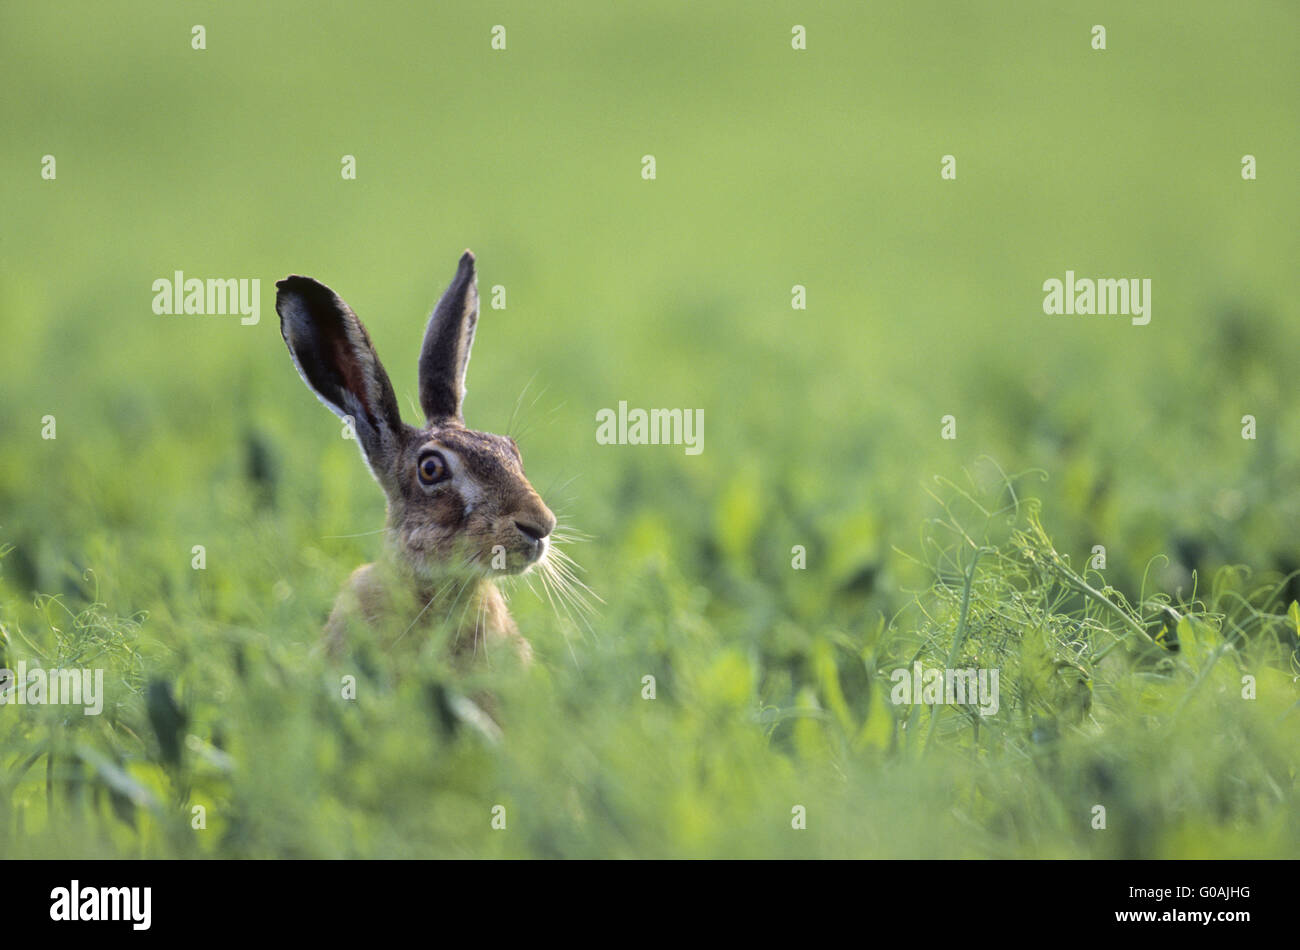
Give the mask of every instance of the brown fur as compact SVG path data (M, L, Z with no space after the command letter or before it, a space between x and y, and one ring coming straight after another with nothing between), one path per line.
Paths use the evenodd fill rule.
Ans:
M462 618L452 633L451 654L457 665L463 668L479 662L488 662L505 647L521 662L528 665L532 658L532 647L520 634L501 593L490 579L469 580L472 589L453 597L454 587L437 599L437 591L427 594L419 603L430 605L407 631L395 635L415 640L427 635L435 624L446 617L454 599L461 601L454 611ZM371 563L357 568L349 578L335 603L325 628L326 647L332 657L339 658L346 652L348 625L356 617L373 627L393 627L393 620L404 615L394 608L399 600L410 610L413 599L396 597L392 584L383 582L378 565ZM397 638L383 645L390 649L398 647ZM411 590L423 594L412 580Z

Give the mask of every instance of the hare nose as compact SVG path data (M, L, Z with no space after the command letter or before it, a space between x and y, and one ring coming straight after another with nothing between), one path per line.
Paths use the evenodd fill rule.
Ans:
M516 520L515 525L519 531L528 537L535 543L539 542L550 533L550 528L536 524L523 522Z
M517 529L534 543L539 543L553 531L556 525L556 519L553 513L538 499L538 505L522 517L516 518L514 522Z

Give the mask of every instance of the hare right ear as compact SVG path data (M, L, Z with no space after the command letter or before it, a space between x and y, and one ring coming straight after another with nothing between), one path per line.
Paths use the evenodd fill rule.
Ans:
M311 278L293 275L277 283L276 310L280 317L282 334L301 377L327 407L341 417L351 420L368 465L377 478L387 474L399 444L402 424L394 390L363 325L349 307L333 291Z
M419 385L421 406L430 425L449 421L463 421L462 406L465 393L465 378L479 312L474 255L467 249L459 260L456 274L435 308L428 323L419 361Z

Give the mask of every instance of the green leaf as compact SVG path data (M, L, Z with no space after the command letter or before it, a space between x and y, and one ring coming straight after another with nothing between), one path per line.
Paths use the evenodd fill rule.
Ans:
M832 645L825 638L818 638L814 647L813 662L825 701L847 736L852 736L857 728L842 691Z

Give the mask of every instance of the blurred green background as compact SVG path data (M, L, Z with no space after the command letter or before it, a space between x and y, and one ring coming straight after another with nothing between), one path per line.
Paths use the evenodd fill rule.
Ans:
M1102 717L1062 737L1065 772L1030 782L1014 745L906 757L897 738L863 747L877 644L915 632L890 621L936 578L917 555L937 507L928 490L991 457L1007 472L1042 469L1033 489L1057 549L1079 567L1095 544L1108 549L1107 583L1136 604L1156 590L1183 601L1228 564L1242 593L1300 569L1296 177L1299 8L1289 3L1091 4L524 4L34 4L1 6L0 379L0 614L14 658L108 657L113 706L100 721L1 709L0 847L12 855L1163 856L1296 853L1295 683L1281 674L1269 709L1222 702L1152 738L1137 715ZM564 521L594 536L571 550L606 603L587 631L522 587L511 603L541 662L534 672L502 677L506 743L440 732L429 692L457 688L429 657L419 678L374 671L357 703L340 708L336 672L310 652L334 595L352 568L378 553L383 496L289 363L273 308L275 279L304 272L334 287L366 323L411 422L422 324L466 246L478 255L481 289L505 285L507 309L483 309L465 408L470 426L502 432L520 404L519 438L531 479ZM1044 316L1042 282L1065 273L1152 279L1152 318ZM619 404L704 409L704 450L595 444L595 412ZM262 318L154 315L152 281L178 270L191 277L260 278ZM1114 758L1126 823L1099 835L1072 799L1096 754ZM186 716L183 759L169 762L144 684L165 682ZM490 831L487 810L503 802L513 818L507 834ZM814 815L804 835L789 829L794 802ZM1290 580L1269 607L1280 615L1300 591ZM1189 683L1172 679L1163 710L1171 715ZM759 710L813 710L772 725ZM208 830L190 828L193 804L209 808ZM640 698L644 674L660 678L657 700ZM808 570L791 570L791 546L807 547ZM1241 179L1244 154L1257 156L1258 181ZM939 179L945 154L957 157L957 180ZM791 49L792 25L807 27L807 50ZM791 309L792 285L807 287L807 310ZM1107 50L1091 48L1092 25L1107 27ZM490 49L493 25L506 26L507 49ZM939 438L944 415L957 417L957 439ZM356 156L357 180L340 177L342 156ZM1258 439L1240 437L1244 414L1257 418ZM191 49L192 25L206 27L206 50Z

